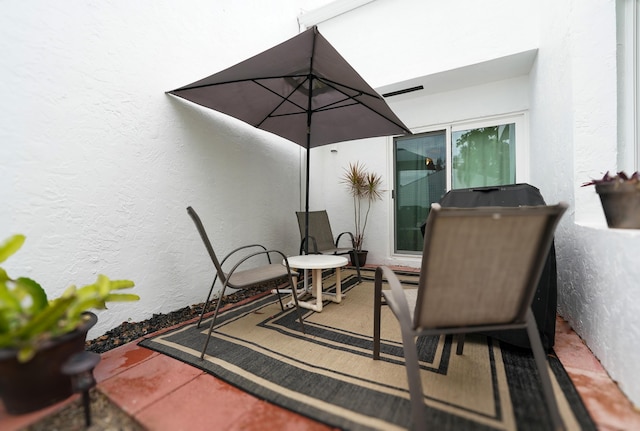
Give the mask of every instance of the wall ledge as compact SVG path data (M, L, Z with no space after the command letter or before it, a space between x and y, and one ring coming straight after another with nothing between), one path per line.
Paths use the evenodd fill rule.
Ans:
M606 224L596 223L581 222L579 223L574 223L577 227L595 232L607 232L612 235L616 235L622 237L636 238L640 238L640 229L627 229L609 228Z

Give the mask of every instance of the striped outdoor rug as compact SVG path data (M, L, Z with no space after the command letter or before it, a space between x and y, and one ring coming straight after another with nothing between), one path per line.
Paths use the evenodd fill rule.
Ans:
M340 304L326 303L321 313L303 310L307 334L302 334L295 310L281 311L276 296L269 295L221 314L204 360L198 358L209 326L206 322L199 330L192 324L141 342L142 346L161 352L206 371L258 397L332 426L350 430L378 429L383 430L406 429L410 424L410 405L399 328L389 309L383 306L382 339L383 360L373 361L371 356L373 309L373 271L363 270L363 282L357 285L354 270L343 270L343 289L347 295ZM467 336L463 356L456 355L451 336L422 337L419 344L425 400L432 430L550 430L533 357L528 351L515 349L483 336ZM560 362L552 354L551 367L555 377L553 381L559 404L567 429L596 429ZM408 284L417 282L417 273L399 273ZM332 276L328 276L324 286L332 286Z

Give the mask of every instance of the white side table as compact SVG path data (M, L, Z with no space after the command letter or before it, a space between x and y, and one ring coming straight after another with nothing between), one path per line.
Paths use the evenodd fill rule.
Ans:
M290 268L301 269L305 270L305 284L307 279L306 274L306 270L312 270L312 295L315 296L315 303L312 301L299 301L299 306L305 308L313 310L317 312L321 312L323 307L323 300L329 300L336 303L340 303L342 298L341 285L341 267L348 265L348 259L342 256L330 255L310 254L308 255L293 256L287 258ZM335 268L336 280L336 294L323 293L322 288L322 270Z

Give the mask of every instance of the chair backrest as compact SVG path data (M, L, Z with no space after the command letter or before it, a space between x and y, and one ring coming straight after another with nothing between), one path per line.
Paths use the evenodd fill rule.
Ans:
M327 211L323 210L321 211L311 211L308 213L309 217L309 237L314 238L317 245L318 251L329 250L335 248L335 242L329 221ZM301 240L305 240L305 212L296 212L301 236ZM314 240L310 238L307 251L312 252L313 248Z
M541 273L552 243L555 229L567 206L563 203L553 206L461 208L441 208L437 203L433 206L427 221L419 289L414 318L415 327L427 328L516 323L525 321L525 316L532 303Z
M222 267L216 255L210 242L200 218L195 211L191 206L187 207L187 211L190 216L195 224L198 231L205 246L216 269L220 282L224 284L226 281L226 274L223 272Z

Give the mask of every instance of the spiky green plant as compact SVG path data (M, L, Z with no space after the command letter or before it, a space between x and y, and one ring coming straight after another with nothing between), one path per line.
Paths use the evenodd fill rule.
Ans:
M12 348L18 350L18 360L24 363L34 356L39 345L44 341L72 331L83 322L83 312L92 309L106 309L106 302L139 301L139 295L127 293L114 293L112 292L133 287L134 283L129 280L111 280L103 275L99 275L95 283L78 288L73 284L59 297L49 301L43 288L34 280L24 277L10 278L4 268L0 267L0 348ZM0 247L0 264L6 260L21 248L26 236L18 234L9 238Z
M383 190L381 190L382 178L379 174L368 172L364 164L358 162L351 163L344 170L341 183L345 184L354 201L354 214L355 230L354 237L355 247L358 251L362 250L365 231L371 206L374 201L381 200ZM363 202L366 209L363 216Z

